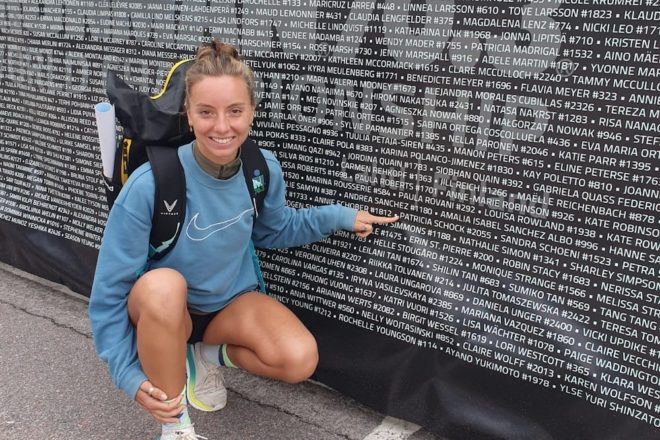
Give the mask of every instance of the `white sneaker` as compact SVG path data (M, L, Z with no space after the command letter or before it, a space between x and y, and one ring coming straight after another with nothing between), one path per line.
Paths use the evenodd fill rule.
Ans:
M227 393L224 383L223 375L220 366L214 365L203 359L201 348L201 342L191 345L187 344L187 371L188 375L187 384L187 399L189 404L195 408L202 411L209 412L220 410L226 406L227 398Z
M159 440L208 440L207 438L196 434L193 425L189 426L189 427L164 433L159 437Z

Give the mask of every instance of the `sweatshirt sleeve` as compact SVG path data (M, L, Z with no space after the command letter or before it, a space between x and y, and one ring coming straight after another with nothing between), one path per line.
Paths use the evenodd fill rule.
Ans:
M138 359L135 332L128 315L127 305L128 293L147 263L149 235L151 227L150 213L153 205L153 179L141 188L135 188L139 185L126 186L110 212L102 240L90 298L88 313L91 323L96 351L100 358L106 362L113 383L130 397L134 399L140 385L146 378Z
M270 151L262 150L269 168L269 185L261 212L257 218L253 231L252 237L256 247L263 248L281 248L301 246L323 239L337 231L342 230L353 231L357 210L343 206L339 204L297 209L286 206L286 188L280 164Z

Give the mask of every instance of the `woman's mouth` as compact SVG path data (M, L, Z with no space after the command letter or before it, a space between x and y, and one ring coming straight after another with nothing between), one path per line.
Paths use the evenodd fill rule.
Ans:
M211 140L216 143L222 145L226 145L230 143L234 138L235 137L227 137L223 138L215 137L210 137Z

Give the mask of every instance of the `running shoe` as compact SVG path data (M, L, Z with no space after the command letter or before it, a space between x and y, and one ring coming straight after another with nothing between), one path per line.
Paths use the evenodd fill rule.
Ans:
M202 411L209 412L220 410L226 406L227 398L227 393L224 383L223 375L220 366L214 365L203 359L201 348L201 342L191 345L187 344L187 371L188 375L187 384L187 399L189 404L195 408Z

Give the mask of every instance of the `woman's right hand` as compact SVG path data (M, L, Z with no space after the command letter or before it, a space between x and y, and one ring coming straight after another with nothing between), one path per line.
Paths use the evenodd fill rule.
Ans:
M183 410L181 403L182 395L168 402L168 397L163 391L155 387L147 380L141 384L135 398L136 402L153 417L162 424L167 423L175 423L179 422L178 416Z

